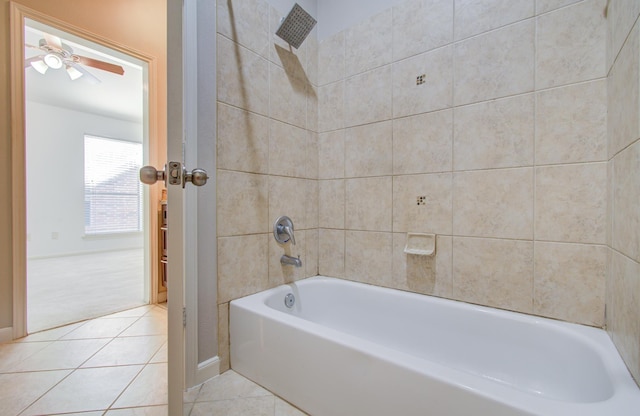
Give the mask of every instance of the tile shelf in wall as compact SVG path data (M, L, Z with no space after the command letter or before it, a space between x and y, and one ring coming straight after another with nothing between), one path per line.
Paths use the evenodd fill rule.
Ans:
M434 234L412 233L407 233L407 237L404 253L411 255L424 256L432 257L432 256L436 255L436 237Z

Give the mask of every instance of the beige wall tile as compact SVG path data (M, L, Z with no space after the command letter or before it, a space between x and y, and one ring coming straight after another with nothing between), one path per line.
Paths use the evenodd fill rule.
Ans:
M296 177L301 178L306 177L306 170L307 166L306 162L309 139L308 132L301 128L275 120L271 120L269 124L270 128L269 151L269 174Z
M510 167L533 166L534 140L534 98L532 94L523 95L456 108L453 113L455 119L453 140L454 170L465 170Z
M393 285L392 262L392 255L393 237L392 233L352 231L346 231L345 256L345 278L366 283L389 287Z
M338 82L322 86L318 88L318 133L339 129L344 127L344 121L345 117L344 113L345 105L344 98L345 88L344 81L338 81Z
M225 236L269 232L268 207L268 176L220 170L217 170L217 194L222 197L217 197L217 236Z
M319 232L317 228L316 229L306 230L305 233L305 255L306 261L304 265L306 277L309 277L318 275L319 251Z
M343 278L345 270L345 230L332 230L319 228L319 235L318 262L319 270L319 274L325 276Z
M534 23L532 19L475 37L455 44L454 53L454 105L460 105L532 91L534 86Z
M269 64L267 60L259 55L218 34L217 41L217 96L219 101L247 110L264 115L269 115Z
M392 9L390 8L367 19L345 30L345 75L348 77L357 74L391 63L392 59Z
M609 141L608 150L610 158L640 136L640 61L638 56L640 48L640 25L636 25L626 41L610 72L608 79L608 133Z
M306 47L306 43L298 49L290 48L289 44L276 35L274 30L273 37L273 43L271 46L271 54L270 59L273 64L284 72L290 80L291 84L298 83L302 85L310 85L311 83L308 77L304 66L307 60ZM273 75L271 82L273 85Z
M536 191L535 236L537 240L602 244L606 242L606 163L585 164L541 167L536 169Z
M270 116L275 119L294 125L301 128L306 128L306 120L307 86L307 82L289 74L283 69L274 64L270 64Z
M358 177L392 175L392 121L385 121L346 129L345 136L345 177Z
M431 257L426 256L410 255L404 253L407 238L405 233L393 233L393 287L398 289L407 290L418 293L427 294L448 298L452 298L452 237L439 235L436 238L436 255Z
M533 268L533 242L529 241L486 239L453 237L453 298L469 302L527 313L531 313L533 308L532 290Z
M319 179L325 179L344 178L345 150L345 130L341 129L319 134L318 152L319 154Z
M345 181L341 179L339 180L323 180L319 181L319 216L318 225L322 228L328 228L343 229L345 222Z
M319 165L318 137L318 133L311 131L307 130L307 139L305 169L305 177L309 179L318 179Z
M229 303L218 304L218 322L217 327L218 349L218 356L220 359L220 373L227 371L230 367L229 320Z
M318 228L319 212L319 180L306 179L304 183L304 189L299 191L305 195L305 229L313 229Z
M392 179L389 175L388 177L346 179L345 228L352 230L383 231L391 231L392 227Z
M640 261L640 209L639 205L640 199L640 141L636 141L633 145L618 154L614 159L614 177L613 184L614 188L613 211L613 247L636 261Z
M318 74L318 85L322 86L337 81L343 80L345 76L345 54L344 31L343 31L319 42L318 51L318 59L319 63Z
M534 308L533 313L572 322L599 327L604 326L605 284L605 276L607 268L607 246L557 243L535 242Z
M607 305L607 315L612 315L612 319L608 322L613 341L632 374L636 380L640 379L640 321L638 317L640 313L640 265L616 251L612 251L610 271L612 278L613 286L606 289L612 293L613 301Z
M610 338L613 340L613 328L615 321L615 302L616 298L613 293L617 290L617 285L618 287L621 280L613 276L613 270L612 266L613 262L613 256L614 250L612 249L610 243L607 246L607 267L605 291L605 323L607 332Z
M269 217L270 231L272 231L273 224L278 217L285 215L291 219L294 225L294 230L303 230L308 228L306 219L307 205L307 179L291 178L275 176L269 176Z
M536 164L541 165L545 164L602 161L607 159L607 84L605 79L538 92L536 103Z
M534 2L529 0L455 0L455 39L460 40L475 35L534 16Z
M236 170L254 173L268 173L269 162L268 158L269 152L269 123L268 118L220 103L218 103L217 141L217 165L218 169Z
M306 277L306 264L307 260L306 253L306 232L303 230L296 230L294 233L296 241L296 245L290 244L281 245L273 237L269 239L269 252L268 256L269 278L269 286L270 288L302 279ZM292 265L285 265L281 264L280 259L285 254L294 257L299 257L302 262L302 267L296 267Z
M346 79L345 84L344 118L346 127L354 126L369 123L391 119L392 109L392 91L391 66L389 65Z
M305 68L305 72L309 81L312 85L318 85L319 55L318 51L319 47L318 40L318 34L317 36L318 29L317 24L312 30L306 39L304 44L307 50L307 58Z
M452 167L452 150L453 110L445 110L436 112L417 115L393 120L393 174L399 174L425 173L450 171Z
M269 239L273 234L256 234L250 235L218 238L218 303L225 303L237 298L268 289L268 249Z
M611 1L607 2L607 59L607 70L611 68L614 60L620 51L637 18L640 14L640 2L633 0L620 0L616 1Z
M615 191L614 180L614 160L612 159L607 162L607 213L606 217L607 221L606 226L606 243L609 248L613 247L613 218L614 212L613 207Z
M265 57L268 57L269 25L269 7L267 2L260 0L226 0L228 1L217 1L217 12L216 16L217 24L216 28L217 32L251 50Z
M606 22L603 12L607 0L588 0L578 4L539 16L537 20L536 83L538 89L568 84L602 77L606 75Z
M453 0L408 0L393 7L393 60L396 61L434 49L452 42L453 22Z
M306 126L309 131L317 133L318 131L319 102L318 89L314 84L307 84L306 100L307 112Z
M393 63L393 117L400 117L438 110L450 107L452 102L452 55L453 49L450 45L441 48ZM423 83L419 83L417 78L424 75Z
M583 0L536 0L536 14L540 14L544 13L578 2Z
M453 233L457 235L506 238L533 239L533 202L534 198L533 187L533 168L518 168L483 171L463 172L454 173L453 182Z
M452 234L452 173L442 173L440 174L432 174L397 176L393 177L393 232L411 232L445 234ZM424 201L417 199L421 197L425 197Z

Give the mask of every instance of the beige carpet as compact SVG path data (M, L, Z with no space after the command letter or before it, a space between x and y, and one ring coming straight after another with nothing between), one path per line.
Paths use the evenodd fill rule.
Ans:
M98 317L144 304L143 259L143 249L138 249L33 260L28 260L27 297L27 325L29 333L60 326L79 321Z

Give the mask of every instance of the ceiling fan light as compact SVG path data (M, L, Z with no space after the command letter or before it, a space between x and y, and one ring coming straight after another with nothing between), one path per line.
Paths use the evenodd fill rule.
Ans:
M56 54L52 53L48 54L44 56L44 61L48 67L55 69L58 69L62 67L63 63L61 57Z
M44 75L49 68L49 66L42 60L36 60L38 61L34 61L30 62L30 64L35 70Z
M75 80L83 76L83 73L77 69L72 66L67 65L66 68L66 70L71 80Z

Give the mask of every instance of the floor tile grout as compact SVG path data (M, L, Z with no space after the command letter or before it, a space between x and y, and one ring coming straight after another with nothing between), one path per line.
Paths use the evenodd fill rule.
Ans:
M32 391L34 396L28 396L12 408L13 412L3 412L3 401L0 400L0 414L8 416L26 415L44 411L50 415L60 415L81 412L94 412L103 416L110 416L114 410L134 409L156 416L167 416L168 406L159 389L167 389L162 383L151 386L148 382L164 372L163 367L167 365L166 348L168 335L165 331L157 335L158 328L152 325L140 327L140 334L125 336L125 332L143 318L153 318L145 321L166 324L166 308L154 305L149 307L138 316L111 316L85 321L81 324L69 324L70 330L59 329L50 337L56 340L42 340L38 337L31 340L17 340L8 344L0 344L0 354L5 345L15 345L14 354L28 352L5 370L0 370L0 399L8 386L2 383L2 379L42 380L39 374L51 373L43 380L50 380L33 385L18 385L19 392ZM229 414L245 414L247 404L262 406L265 415L272 416L283 406L291 406L277 396L231 370L185 393L185 416L224 412L231 409ZM106 341L79 364L72 368L20 371L13 370L26 360L55 344L98 340ZM93 329L106 331L97 323L89 323L118 317L136 318L116 335L91 338L61 339L86 325L93 325ZM88 398L86 403L73 400L83 396L82 391L67 391L87 383L97 383L90 377L103 377L106 374L115 374L120 383L113 384L113 393L100 396L92 402ZM23 368L38 365L45 367L47 355L43 353L34 362L25 364ZM121 345L123 354L130 354L123 360L117 355ZM71 401L64 406L59 406L58 399ZM7 352L2 358L10 359L11 353ZM6 401L15 399L5 393ZM33 377L19 378L27 373ZM129 349L141 347L141 351ZM302 412L292 414L305 416ZM222 410L214 410L220 405ZM33 346L42 343L40 348ZM52 405L55 409L46 409ZM65 350L59 347L56 351ZM86 391L93 394L94 390Z
M28 339L17 340L4 345L15 345L17 350L28 348L39 343L43 344L41 348L36 348L18 359L7 368L1 371L0 375L34 374L58 371L64 371L68 372L62 378L35 396L18 411L17 415L26 414L30 408L75 374L83 370L93 370L103 368L112 368L134 366L139 368L126 384L113 399L106 408L97 410L88 402L85 411L95 411L105 415L140 376L144 370L150 366L166 364L166 359L157 356L167 343L167 336L166 331L157 331L153 329L141 328L140 333L129 336L123 334L143 318L150 318L148 322L157 322L161 319L166 327L166 309L153 305L135 316L108 316L85 321L80 324L76 323L67 325L71 328L67 331L57 328L53 329L61 331L47 340L36 338L32 341ZM109 340L73 368L58 368L38 370L22 371L15 370L22 363L40 353L50 346L62 343L69 343L69 345L75 341L90 341L93 340ZM150 340L154 339L158 343L157 347L153 347L146 351L144 360L137 363L101 365L82 367L118 339L146 339ZM133 318L129 324L107 336L93 336L62 339L68 336L93 322L104 321L111 318ZM165 404L150 406L161 409ZM96 324L96 331L100 331L99 324ZM6 356L12 356L9 351ZM159 361L152 362L155 358ZM139 407L150 407L148 406L135 406ZM46 333L46 330L39 333ZM22 388L29 388L27 385Z

